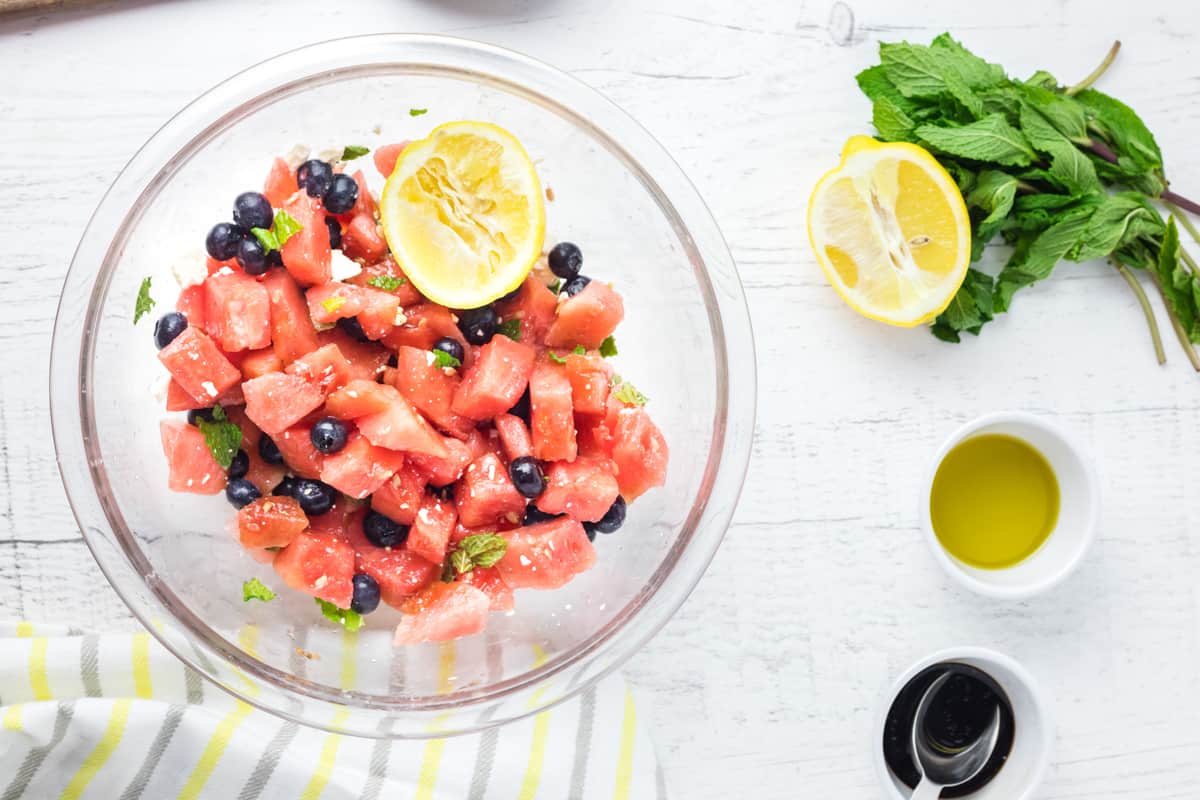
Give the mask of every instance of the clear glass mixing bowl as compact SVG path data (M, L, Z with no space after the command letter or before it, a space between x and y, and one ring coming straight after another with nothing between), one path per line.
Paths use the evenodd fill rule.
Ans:
M723 537L740 492L750 452L755 406L755 368L751 326L736 268L712 216L680 169L645 130L594 90L545 64L492 46L432 36L378 35L327 42L284 54L241 73L194 101L151 138L114 182L87 227L67 276L54 332L51 387L53 428L59 466L79 525L102 571L141 622L175 655L225 689L256 706L309 725L363 736L422 737L471 731L535 713L580 691L624 661L668 620L700 578ZM269 568L254 562L228 531L233 512L224 499L168 492L157 425L165 413L153 388L160 374L148 320L133 325L134 300L143 277L151 276L160 314L173 303L172 261L201 246L210 224L228 218L234 195L260 186L271 158L298 143L374 146L422 135L441 121L476 118L497 123L520 137L556 198L547 204L549 241L569 238L584 249L589 274L615 283L626 303L616 367L646 393L672 450L667 485L633 503L624 529L599 541L597 566L556 592L520 591L514 614L493 614L487 633L454 643L392 649L389 629L398 615L381 609L359 633L346 633L324 620L310 598L285 589L272 603L243 603L239 584L254 575L279 588Z

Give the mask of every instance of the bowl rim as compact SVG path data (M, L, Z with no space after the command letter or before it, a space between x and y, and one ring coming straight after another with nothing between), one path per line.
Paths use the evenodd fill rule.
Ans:
M50 408L56 459L72 512L101 571L134 616L175 656L234 696L266 710L307 725L342 731L343 727L292 713L223 680L204 656L207 652L271 687L335 708L348 706L391 714L434 712L480 705L531 691L562 671L611 656L590 674L545 703L506 717L499 715L459 733L528 716L573 696L620 666L671 618L702 576L728 528L747 473L754 430L756 383L753 330L735 262L705 201L662 145L629 115L589 85L545 63L507 49L462 38L419 34L371 34L324 41L287 51L242 70L197 97L169 119L133 155L100 200L81 237L65 279L55 321L50 370ZM139 219L139 211L202 144L244 116L293 93L389 66L458 76L492 85L547 107L587 131L625 164L657 201L688 252L705 304L718 363L717 402L709 460L698 494L679 535L650 580L653 590L639 592L619 614L585 640L538 667L486 687L421 698L375 695L302 681L249 655L178 603L166 616L180 626L188 648L158 628L158 618L139 592L143 587L160 606L171 592L154 574L104 489L106 481L91 418L90 369L96 338L89 335L101 313L124 237ZM689 575L676 577L673 596L648 621L641 614L687 555ZM128 590L115 572L130 573L143 585ZM620 127L620 136L609 134L595 118L598 110L608 127ZM493 72L461 66L470 59L486 63ZM105 538L105 530L121 544L119 554ZM406 50L420 54L424 61L405 60ZM55 403L55 397L76 398L78 403ZM281 83L270 79L281 74L293 77ZM696 248L700 234L707 258ZM643 164L652 159L653 177Z

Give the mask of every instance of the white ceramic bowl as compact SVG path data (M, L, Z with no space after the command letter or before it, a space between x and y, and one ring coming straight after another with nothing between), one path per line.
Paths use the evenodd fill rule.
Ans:
M1093 541L1099 515L1099 483L1093 461L1081 444L1064 429L1044 418L1022 412L1000 412L980 417L960 427L940 447L929 468L920 501L920 519L929 545L935 557L948 573L962 585L980 594L1003 599L1020 599L1048 590L1066 578L1078 565ZM950 450L964 440L981 434L1004 434L1026 441L1045 457L1056 475L1060 491L1060 508L1055 527L1040 548L1020 563L1004 569L983 569L964 563L946 551L934 531L931 518L930 496L936 471Z
M1030 800L1048 771L1053 748L1054 732L1051 711L1032 675L1012 658L980 647L955 647L937 652L915 663L899 677L884 697L873 729L872 756L885 796L891 800L907 800L913 791L892 774L883 756L884 727L888 712L900 691L921 671L942 662L958 662L977 668L992 677L1006 693L1012 708L1015 730L1012 747L1007 761L989 783L962 800Z

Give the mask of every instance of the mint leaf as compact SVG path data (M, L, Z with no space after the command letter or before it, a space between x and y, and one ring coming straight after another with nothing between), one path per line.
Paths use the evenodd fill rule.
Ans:
M1087 115L1084 107L1073 99L1041 86L1025 84L1018 84L1017 89L1026 105L1034 109L1049 122L1060 135L1078 144L1087 144L1090 138L1087 129ZM1030 137L1030 141L1036 149L1038 143Z
M323 614L329 621L342 625L348 632L354 632L360 629L363 624L362 615L350 609L342 609L331 603L318 598L313 598Z
M454 368L461 366L461 361L452 355L440 349L433 349L432 351L434 358L434 365L439 368L451 367Z
M618 352L614 337L610 335L601 343L599 350L601 356L607 358L617 356Z
M915 132L918 138L938 151L970 160L996 163L1008 166L1027 166L1036 159L1036 155L1023 135L1000 114L993 114L973 123L957 127L941 127L927 124L919 126Z
M385 291L392 292L409 282L404 278L385 275L378 275L372 277L367 281L368 285Z
M1129 239L1143 235L1158 237L1164 232L1161 216L1137 193L1127 192L1107 197L1091 216L1077 246L1066 256L1073 261L1084 261L1107 256Z
M587 348L582 345L577 345L572 352L577 355L585 355L587 352Z
M968 206L988 213L975 224L972 239L972 261L978 260L987 244L1006 222L1011 211L1016 197L1018 182L1016 178L1006 173L995 170L988 170L980 173L974 188L964 197Z
M150 313L156 302L150 295L152 277L145 277L141 282L135 303L134 323L136 325L145 314Z
M507 549L507 540L502 536L492 533L469 535L459 542L458 547L452 555L452 559L459 558L454 563L459 574L471 571L474 567L487 568L494 566L503 556ZM460 561L466 568L460 568Z
M248 602L255 599L264 602L268 602L277 597L277 594L270 589L256 577L243 581L243 601Z
M460 549L456 549L450 554L449 563L453 570L455 575L462 575L471 572L475 566L471 558L467 553Z
M976 118L983 113L982 100L974 92L961 71L966 61L962 56L947 49L933 49L903 42L899 43L880 43L880 58L888 79L906 98L936 98L941 96L953 99ZM991 83L980 83L979 88L986 86Z
M1162 154L1153 135L1133 109L1119 100L1094 89L1087 89L1075 95L1075 100L1084 106L1089 114L1089 126L1096 130L1121 154L1129 157L1139 168L1162 177L1163 161Z
M648 402L648 398L634 387L632 384L623 382L620 377L614 375L613 380L614 384L613 395L616 399L628 405L642 406Z
M1194 342L1200 339L1200 306L1198 302L1197 291L1200 287L1196 279L1180 262L1180 242L1175 220L1172 216L1167 222L1157 260L1152 266L1165 300L1171 308L1183 328L1188 334L1190 340Z
M1072 216L1067 216L1052 225L1033 239L1026 253L1016 253L1005 266L997 278L994 306L997 312L1006 312L1016 291L1048 276L1059 261L1078 244L1087 228L1090 217L1094 209L1081 209Z
M266 252L280 249L280 244L274 232L266 229L256 227L251 229L251 233L257 240Z
M552 350L548 350L547 355L549 359L555 363L562 365L566 365L566 358L557 354Z
M560 293L562 281L560 280L556 280L548 287L550 291L556 295Z
M426 114L428 110L424 108L410 108L409 113L410 117L415 117L420 116Z
M940 52L945 65L961 75L967 84L974 89L983 89L997 86L1006 80L1006 74L1001 66L989 63L975 55L950 36L947 31L932 39L930 49Z
M367 154L371 151L368 147L352 145L344 148L341 158L342 161L349 161L354 160Z
M892 98L884 96L879 98L874 101L872 113L872 122L880 136L889 141L912 141L916 138L914 132L917 124Z
M197 425L204 438L206 444L216 462L224 469L228 469L237 453L242 441L242 432L239 426L230 422L222 406L214 405L212 412L212 422L203 418L198 418Z
M993 279L987 274L974 269L969 269L962 285L949 305L936 321L934 334L946 341L959 342L958 333L964 331L977 333L982 326L993 319Z
M275 213L273 231L280 248L293 236L302 230L303 226L285 210L281 209Z
M514 318L506 321L497 326L497 332L517 342L521 341L521 319Z

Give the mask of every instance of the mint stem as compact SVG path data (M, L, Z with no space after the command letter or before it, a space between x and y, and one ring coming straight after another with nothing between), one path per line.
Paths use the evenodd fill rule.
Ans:
M1151 273L1152 278L1158 290L1178 340L1187 357L1196 372L1200 372L1200 358L1192 344L1187 333L1179 320L1166 296L1161 283L1155 274Z
M1114 261L1113 264L1132 290L1137 298L1149 327L1157 360L1160 366L1166 363L1166 357L1156 319L1147 296L1137 280L1127 267L1120 262Z
M1118 163L1118 157L1108 146L1105 142L1097 138L1093 138L1090 142L1088 149L1096 155L1108 162L1114 164Z
M1187 211L1193 214L1200 215L1200 204L1199 204L1168 189L1164 189L1160 195L1161 199L1179 208Z
M1100 64L1086 77L1078 83L1068 88L1065 92L1068 96L1072 96L1090 87L1095 81L1099 79L1113 62L1119 51L1122 43L1119 40L1114 42Z
M1172 203L1168 202L1172 210L1172 215L1176 220L1189 234L1196 243L1200 245L1200 233L1188 217L1181 213L1179 208Z

